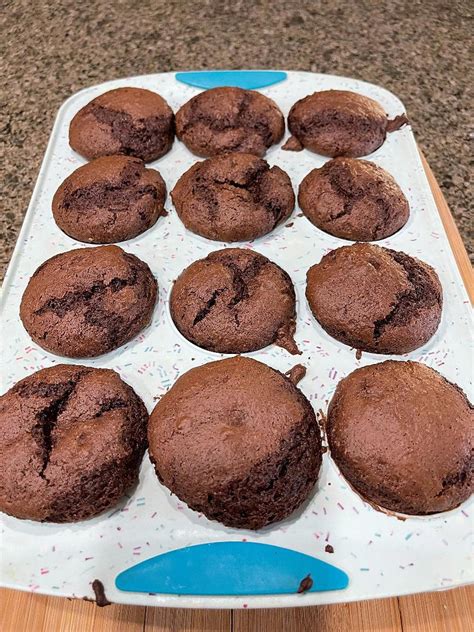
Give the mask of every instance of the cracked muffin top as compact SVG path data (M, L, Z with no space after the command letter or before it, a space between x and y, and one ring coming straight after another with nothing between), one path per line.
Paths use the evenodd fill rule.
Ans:
M306 296L313 314L323 328L336 339L356 349L375 353L400 354L409 352L425 344L437 330L441 318L442 306L442 288L436 272L422 261L402 253L370 244L359 243L334 250L325 255L319 263L310 268L307 274Z
M333 157L341 156L358 157L370 154L382 145L385 140L387 132L395 131L409 121L403 114L390 121L383 108L371 98L350 91L328 90L316 92L296 102L289 111L288 124L292 136L282 148L289 150L300 150L304 147L322 155Z
M340 238L356 241L370 241L383 239L392 235L405 225L409 216L409 204L403 193L391 175L380 167L369 161L340 157L326 162L322 168L312 170L303 180L299 188L298 201L303 212L312 223L323 231Z
M116 246L99 246L92 248L77 249L54 256L42 264L31 277L23 295L20 308L20 316L24 326L33 340L40 346L50 352L67 357L93 357L113 350L131 340L150 322L157 296L157 284L147 264Z
M153 161L167 153L171 148L174 137L174 114L165 100L158 94L145 89L127 87L112 90L98 96L77 112L71 122L69 130L69 143L72 148L87 159L91 159L107 155L123 154L140 158L146 162Z
M147 411L141 399L114 371L74 365L58 365L37 372L19 382L0 398L0 452L2 456L0 471L0 510L19 518L39 521L68 522L89 518L112 506L137 482L139 468L146 446Z
M287 517L307 498L316 483L322 459L320 430L311 405L291 379L266 365L249 358L238 356L196 367L185 373L159 401L150 417L148 429L149 453L160 481L192 509L226 525L241 528L257 529Z
M250 153L262 157L268 148L282 139L285 127L284 118L280 110L272 100L260 93L235 87L220 87L207 90L193 97L179 109L176 115L176 135L195 155L209 157L225 152L233 151Z
M474 490L474 410L463 392L432 369L420 363L387 361L357 369L339 383L329 406L326 428L331 455L342 473L351 485L364 499L386 509L406 514L427 514L451 510L467 500Z
M164 212L166 186L158 171L145 168L144 163L138 158L117 155L100 157L87 164L80 167L64 180L53 197L52 212L57 225L68 235L77 240L88 243L114 243L133 238L150 228Z
M173 320L179 330L188 340L208 350L224 353L242 353L259 349L273 343L283 347L293 354L299 353L293 337L296 325L295 293L291 279L285 271L262 255L247 249L230 248L213 252L205 258L191 264L175 281L170 298L170 309Z
M180 177L171 194L172 199L180 218L186 227L193 232L209 239L230 242L251 240L268 233L291 215L296 201L290 179L284 171L276 166L270 167L266 161L250 154L240 153L229 153L196 163Z

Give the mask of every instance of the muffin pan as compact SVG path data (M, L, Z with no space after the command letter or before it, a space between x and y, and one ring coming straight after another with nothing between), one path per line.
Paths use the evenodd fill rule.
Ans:
M113 510L91 520L71 525L39 524L2 515L1 583L8 587L61 596L92 597L92 580L102 580L108 598L111 602L161 606L226 608L316 605L413 593L457 586L474 581L471 558L473 499L449 513L401 520L375 510L350 489L326 453L316 491L300 511L283 522L257 532L229 529L192 511L158 483L147 455L143 460L139 484L132 495ZM149 411L180 375L191 368L225 356L202 349L187 341L175 328L169 312L169 296L174 279L191 263L223 247L250 247L280 265L293 279L297 297L297 326L295 339L303 355L294 357L276 344L248 355L284 372L301 362L308 370L299 387L317 410L324 412L339 380L358 367L391 358L420 360L460 386L472 400L469 343L465 334L471 319L470 304L424 173L411 127L392 133L377 151L366 157L391 173L409 200L411 213L407 224L393 236L376 243L417 257L436 268L444 290L444 305L440 328L425 346L404 356L384 356L366 353L358 360L355 351L328 336L312 316L305 298L305 271L330 250L349 243L315 228L297 207L289 219L269 234L250 243L226 244L207 240L186 230L167 196L166 207L171 212L143 234L119 245L147 262L159 283L159 299L151 324L134 340L113 352L80 364L114 369L144 399ZM272 544L311 555L343 569L350 577L346 590L296 594L253 596L187 596L123 592L115 588L115 577L122 571L154 555L195 544L239 540ZM83 246L60 231L52 217L51 204L54 193L65 177L85 162L68 144L68 126L75 113L93 98L112 88L127 86L147 88L161 94L175 111L200 90L177 82L174 72L116 80L83 90L66 101L59 112L20 236L5 281L2 302L3 331L2 392L33 371L62 362L76 363L45 352L31 341L18 318L21 296L32 273L47 257ZM404 105L391 93L377 86L346 78L302 72L288 72L285 80L260 90L276 102L286 116L295 101L317 90L338 89L355 91L377 100L391 118L404 112ZM289 135L287 130L282 142L269 148L264 159L289 173L295 192L305 175L328 160L310 151L290 152L280 149ZM176 139L170 153L149 165L159 170L170 192L179 178L197 159Z

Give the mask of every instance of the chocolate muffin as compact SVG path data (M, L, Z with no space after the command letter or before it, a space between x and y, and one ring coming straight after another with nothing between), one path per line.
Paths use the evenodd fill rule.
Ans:
M90 243L113 243L133 238L150 228L165 211L166 186L158 171L145 168L144 163L138 158L117 155L100 157L74 171L61 185L55 193L52 204L52 212L57 225L67 234L77 240Z
M114 505L138 479L139 468L146 446L147 411L141 399L114 371L74 365L58 365L37 372L22 380L0 398L0 452L2 459L0 470L0 510L18 518L54 522L72 522L92 517Z
M450 510L467 500L474 490L474 415L472 406L462 391L435 371L420 363L389 361L357 369L339 383L330 404L327 419L327 433L331 455L350 484L364 499L389 510L406 514L428 514Z
M326 232L339 238L357 241L369 241L383 239L392 235L405 225L409 216L409 204L402 191L389 173L369 161L341 157L328 161L322 168L312 170L301 183L298 196L299 205L306 216L314 225Z
M389 120L384 110L376 101L354 92L337 90L328 90L314 93L296 102L289 112L288 125L293 137L282 149L298 150L304 147L322 155L333 157L340 156L358 157L370 154L382 145L385 140L387 132L395 131L408 122L407 116L397 116L394 120Z
M398 354L407 353L423 345L433 336L440 322L442 307L442 287L434 270L422 261L399 252L369 244L358 243L331 251L307 272L306 296L314 316L328 333L341 342L361 350L376 353Z
M35 343L50 352L67 357L93 357L113 350L131 340L150 322L157 296L157 284L147 264L116 246L98 246L100 247L76 249L54 256L41 265L32 276L23 295L20 308L20 317L26 329Z
M266 161L250 154L238 153L229 153L196 163L180 177L171 194L172 199L181 220L189 230L209 239L230 242L251 240L266 234L290 216L294 208L295 198L290 179L284 171L276 166L270 168Z
M274 342L294 354L299 352L293 337L296 325L295 293L291 279L285 271L262 255L247 249L225 249L211 253L205 258L191 264L178 278L174 284L170 298L170 309L173 320L178 329L188 340L206 349L223 353L241 353L260 349Z
M174 137L174 115L166 101L160 95L145 89L128 87L111 90L95 98L80 110L72 119L69 130L69 143L72 148L87 159L91 159L107 155L123 154L140 158L146 162L152 161L166 154L171 148Z
M161 399L151 415L148 429L149 453L160 481L192 509L231 527L258 529L287 517L308 497L316 482L322 460L320 431L310 404L289 378L261 363L251 359L238 356L197 367L185 373Z
M203 157L210 157L224 152L237 151L263 156L270 146L280 141L283 136L285 127L284 118L280 110L272 100L260 93L235 87L220 87L207 90L194 96L180 108L176 115L176 135L193 153Z

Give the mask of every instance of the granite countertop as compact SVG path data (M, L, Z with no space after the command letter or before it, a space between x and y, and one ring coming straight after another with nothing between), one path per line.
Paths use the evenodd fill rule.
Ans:
M469 188L469 145L474 135L468 119L473 79L468 52L474 10L465 2L404 0L343 2L240 0L165 0L135 2L131 0L113 2L62 0L2 2L4 27L0 48L2 61L0 69L6 85L1 96L2 159L0 163L3 210L0 217L0 252L2 273L8 263L29 201L57 109L65 98L83 87L124 76L184 69L224 68L283 68L345 75L377 83L396 93L405 103L418 141L440 183L471 256L474 252L472 217L473 203Z

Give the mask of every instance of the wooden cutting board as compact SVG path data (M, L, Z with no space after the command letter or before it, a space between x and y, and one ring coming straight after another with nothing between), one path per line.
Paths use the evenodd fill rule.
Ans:
M5 632L162 632L168 631L205 632L395 632L468 632L474 629L474 585L453 590L419 595L338 605L304 608L242 611L216 610L192 610L113 605L103 608L82 600L70 600L10 590L0 591L0 631ZM474 278L470 261L448 206L429 166L422 154L423 164L442 220L461 274L471 300L474 304Z

